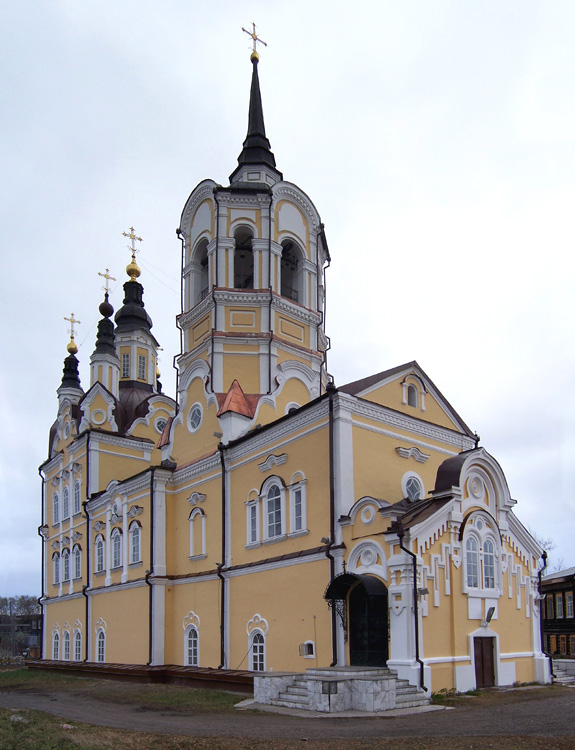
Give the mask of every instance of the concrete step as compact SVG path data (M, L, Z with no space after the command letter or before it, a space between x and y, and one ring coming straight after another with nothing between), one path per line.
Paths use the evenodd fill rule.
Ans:
M307 696L308 692L306 686L299 686L291 685L286 688L286 693L291 694L289 695Z

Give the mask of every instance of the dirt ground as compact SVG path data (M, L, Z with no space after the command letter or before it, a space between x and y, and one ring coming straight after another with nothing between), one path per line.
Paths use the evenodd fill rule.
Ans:
M553 738L562 738L561 747L575 747L575 689L562 687L528 688L483 693L479 696L459 700L453 708L426 713L408 714L404 716L348 719L334 717L311 718L255 711L190 712L180 708L144 706L119 700L115 690L107 690L104 680L98 695L75 689L73 685L51 689L49 685L6 686L0 689L0 707L14 709L35 709L59 716L66 721L76 721L105 727L184 736L230 738L324 740L369 740L386 738L491 737L509 737L525 738L528 744L520 743L522 747L530 747L528 737L535 739L548 738L548 747L554 747ZM564 742L572 737L573 744Z

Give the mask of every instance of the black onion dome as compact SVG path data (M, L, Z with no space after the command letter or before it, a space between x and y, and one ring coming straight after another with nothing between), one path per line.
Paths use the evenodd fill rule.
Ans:
M124 295L123 305L118 311L115 316L115 320L118 331L134 330L143 328L149 331L152 327L153 323L150 317L144 309L143 296L143 287L139 282L130 280L124 284Z
M108 293L106 292L104 301L100 304L99 309L100 313L104 316L99 322L95 349L94 353L107 354L117 356L115 344L114 323L109 319L115 310L108 300Z

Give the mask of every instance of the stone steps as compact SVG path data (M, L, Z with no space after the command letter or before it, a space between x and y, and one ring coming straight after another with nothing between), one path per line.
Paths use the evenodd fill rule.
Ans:
M575 685L575 676L555 667L554 670L554 683L562 685Z

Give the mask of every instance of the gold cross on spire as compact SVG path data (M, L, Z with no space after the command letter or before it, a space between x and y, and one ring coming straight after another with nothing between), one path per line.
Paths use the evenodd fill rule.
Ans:
M105 286L102 288L104 289L106 294L108 295L109 293L109 280L116 281L116 278L109 275L109 270L110 269L106 268L104 273L98 272L98 275L103 277L105 280Z
M67 346L67 349L70 354L77 354L78 348L74 340L74 326L77 324L81 324L81 322L74 317L74 313L71 313L71 316L69 317L64 316L64 320L70 322L70 327L69 331L70 335L70 341Z
M257 51L257 44L258 42L262 44L267 47L267 43L257 36L255 23L252 22L253 31L249 31L242 27L242 31L247 34L252 38L253 42L253 50L250 57L251 61L255 61L259 60L259 55Z
M136 235L134 227L130 227L129 233L123 232L123 235L131 240L131 246L128 247L131 251L132 255L131 263L126 267L126 271L131 281L136 281L141 272L136 262L136 252L138 252L138 248L136 246L136 241L143 242L142 238Z

